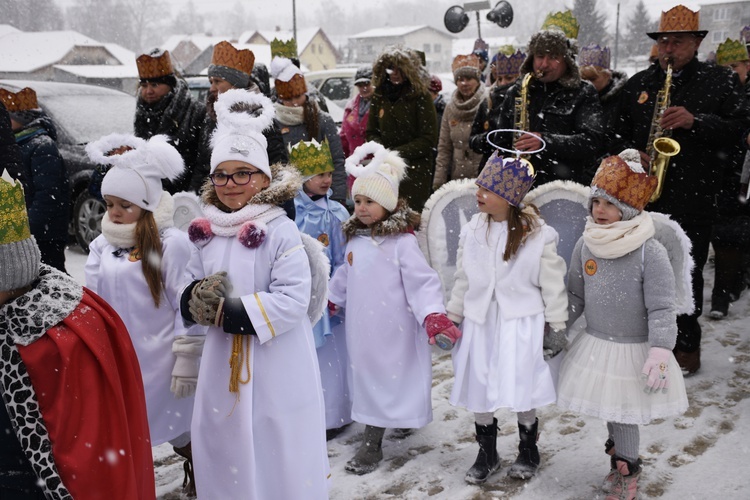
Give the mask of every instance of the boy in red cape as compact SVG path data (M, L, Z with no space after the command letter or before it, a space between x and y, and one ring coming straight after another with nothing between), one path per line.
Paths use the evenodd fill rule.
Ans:
M106 498L155 499L155 491L152 456L143 389L138 362L125 327L114 311L100 298L84 288L67 275L40 263L39 251L30 233L21 185L4 172L0 180L0 394L4 404L0 404L0 498L22 499L97 499Z

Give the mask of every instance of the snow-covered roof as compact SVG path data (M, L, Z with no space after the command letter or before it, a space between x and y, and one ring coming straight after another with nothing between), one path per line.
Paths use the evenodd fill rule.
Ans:
M232 37L226 36L211 36L203 34L193 34L189 35L184 34L180 35L172 35L158 48L172 52L173 52L181 42L192 42L196 47L202 51L217 44L222 41L230 41L231 44Z
M7 35L7 34L19 32L19 30L12 26L7 24L0 24L0 37Z
M139 78L137 67L134 63L133 65L53 65L54 68L80 77L89 78L111 78L115 79L126 78Z
M274 38L284 41L294 38L294 33L291 31L257 30L255 31L247 31L241 34L238 40L244 42L248 41L251 37L257 33L265 39L269 44ZM320 27L310 27L312 28L297 29L297 41L298 53L302 53L312 41L315 36L321 29Z
M409 26L391 27L377 28L369 30L350 36L350 38L372 38L395 37L403 36L426 28L435 29L430 26L426 25L419 25L415 26Z
M0 59L0 72L30 72L57 63L76 46L101 47L109 52L122 63L128 64L127 60L123 61L121 58L129 59L134 65L134 57L133 53L113 44L104 44L74 31L20 32L10 32L0 38L0 53L4 55Z

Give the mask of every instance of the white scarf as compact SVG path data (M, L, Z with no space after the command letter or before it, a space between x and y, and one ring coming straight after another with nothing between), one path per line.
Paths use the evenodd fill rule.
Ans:
M202 208L205 218L210 222L213 234L225 237L232 237L236 235L244 223L249 221L267 223L280 216L285 216L286 212L280 207L268 204L249 204L238 210L233 212L227 213L212 205L203 205Z
M304 107L293 107L285 106L279 102L275 102L274 105L276 112L276 117L281 124L291 126L302 124L304 120Z
M136 222L125 224L114 224L106 211L101 221L102 233L109 244L118 249L129 249L136 246L135 234ZM159 232L174 225L173 219L174 203L171 195L167 192L163 192L160 202L153 214Z
M615 222L607 225L596 224L591 216L587 217L586 224L583 235L584 241L593 255L599 258L612 259L625 255L640 247L647 240L655 234L655 229L653 220L648 212L643 211L631 220Z

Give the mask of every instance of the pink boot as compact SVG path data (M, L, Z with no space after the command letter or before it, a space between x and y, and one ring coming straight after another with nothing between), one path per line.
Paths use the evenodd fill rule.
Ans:
M612 490L605 500L638 500L638 480L641 470L640 459L634 462L619 457L615 457L617 473L615 481Z

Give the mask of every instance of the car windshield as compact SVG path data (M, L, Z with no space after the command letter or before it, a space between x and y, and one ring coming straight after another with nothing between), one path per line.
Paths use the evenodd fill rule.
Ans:
M64 130L65 134L71 136L66 138L76 144L85 144L111 133L132 133L135 110L135 98L126 94L111 93L98 95L66 95L44 96L42 104L57 126Z

